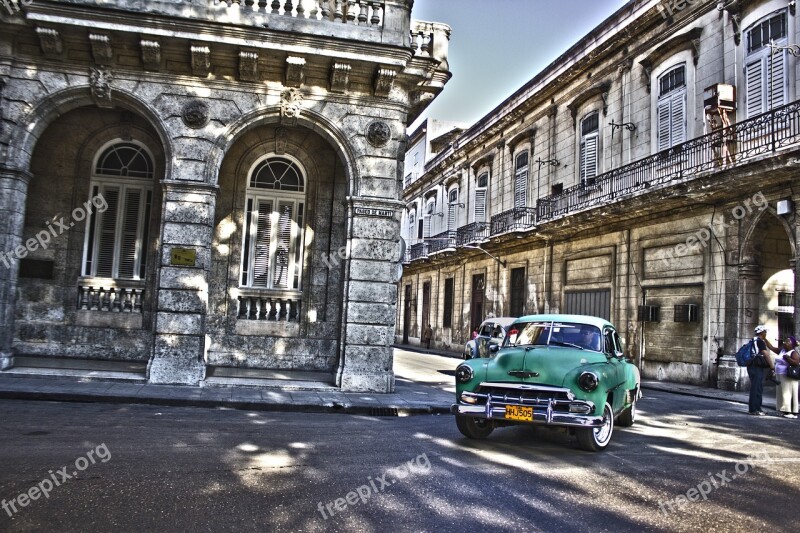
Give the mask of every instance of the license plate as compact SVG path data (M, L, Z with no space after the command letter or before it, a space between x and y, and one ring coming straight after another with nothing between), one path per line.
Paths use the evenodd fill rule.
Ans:
M533 408L531 407L516 406L512 405L507 405L505 409L505 417L506 419L522 421L533 421Z

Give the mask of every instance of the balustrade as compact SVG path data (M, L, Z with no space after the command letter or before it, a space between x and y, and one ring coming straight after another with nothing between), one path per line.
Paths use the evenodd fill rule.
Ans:
M446 231L429 238L428 253L432 253L446 249L455 247L456 239L456 230Z
M137 313L142 313L142 301L144 294L144 288L109 287L81 285L78 288L78 297L77 308L81 310L110 312Z
M383 26L384 6L384 1L366 0L211 0L213 5L268 15L278 15L315 20L325 20L350 24L373 26Z
M301 314L301 301L299 297L249 296L238 296L238 311L237 318L244 320L252 320L278 322L299 322Z
M491 217L491 235L494 235L510 231L527 229L535 225L536 217L536 208L517 207Z

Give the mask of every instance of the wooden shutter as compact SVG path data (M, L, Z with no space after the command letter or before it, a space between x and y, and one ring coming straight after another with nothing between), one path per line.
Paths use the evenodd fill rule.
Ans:
M786 50L779 50L774 55L767 59L767 72L765 72L764 79L769 80L770 74L772 78L771 84L765 88L765 92L769 93L771 88L772 93L768 99L771 104L770 110L781 106L786 103L786 77L785 73L786 57ZM771 70L769 68L769 62L774 58ZM763 109L764 113L770 109Z
M746 113L748 118L762 113L764 109L764 92L763 83L765 76L763 75L764 65L764 58L759 58L746 64L745 76L746 88Z
M448 226L446 230L451 231L455 230L456 226L456 205L451 203L448 207Z
M475 213L474 218L475 222L486 222L486 189L477 189L475 195Z
M670 147L679 144L686 140L686 94L685 90L679 91L670 98Z
M527 202L527 178L528 176L527 167L516 171L514 187L514 207L516 208L525 207Z
M254 214L256 218L255 223L256 230L255 241L253 246L252 275L252 286L257 287L267 287L269 278L270 253L271 231L272 201L262 200L257 202L257 207Z
M142 189L126 187L124 198L124 210L121 222L121 230L119 251L118 278L132 279L137 271L136 266L138 242L140 215L142 199Z
M584 137L581 148L581 179L584 180L595 177L597 173L597 149L598 135L593 133L594 134Z
M666 98L659 101L657 111L657 121L658 151L666 150L671 146L670 139L671 128L670 123L671 118L670 105L670 98Z
M288 288L288 284L291 254L293 211L293 203L287 202L279 202L279 218L274 265L274 288Z
M121 192L121 188L117 186L104 186L102 194L106 201L108 207L101 215L99 219L99 227L97 231L96 262L96 269L94 275L100 277L113 277L114 273L114 256L116 242L117 222Z

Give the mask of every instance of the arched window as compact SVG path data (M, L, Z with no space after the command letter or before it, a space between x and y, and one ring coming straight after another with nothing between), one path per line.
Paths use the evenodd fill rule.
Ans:
M788 33L787 28L787 13L785 9L767 16L745 30L745 105L747 118L766 112L787 102L788 77L786 71L786 49L773 51L769 45L786 46Z
M305 184L302 170L295 162L285 157L272 156L263 159L254 166L249 175L245 207L244 234L241 286L246 287L273 289L301 289Z
M145 278L150 213L152 204L154 169L153 158L144 146L134 141L113 141L100 150L95 158L90 187L91 199L84 205L92 206L92 213L88 216L82 270L82 276L140 280Z
M474 222L486 222L486 204L488 181L489 175L487 171L478 176L475 197Z
M599 127L599 112L593 112L588 115L581 121L580 162L580 178L582 182L587 183L593 182L593 178L597 175L598 167Z
M686 65L679 65L669 70L658 78L657 127L658 151L667 149L686 140Z
M528 160L529 158L527 150L517 156L515 162L514 196L514 208L521 208L526 207L527 203L528 173Z

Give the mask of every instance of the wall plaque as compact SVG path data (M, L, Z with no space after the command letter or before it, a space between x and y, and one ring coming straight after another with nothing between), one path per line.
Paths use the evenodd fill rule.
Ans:
M196 249L178 248L171 249L170 264L174 266L196 266Z

